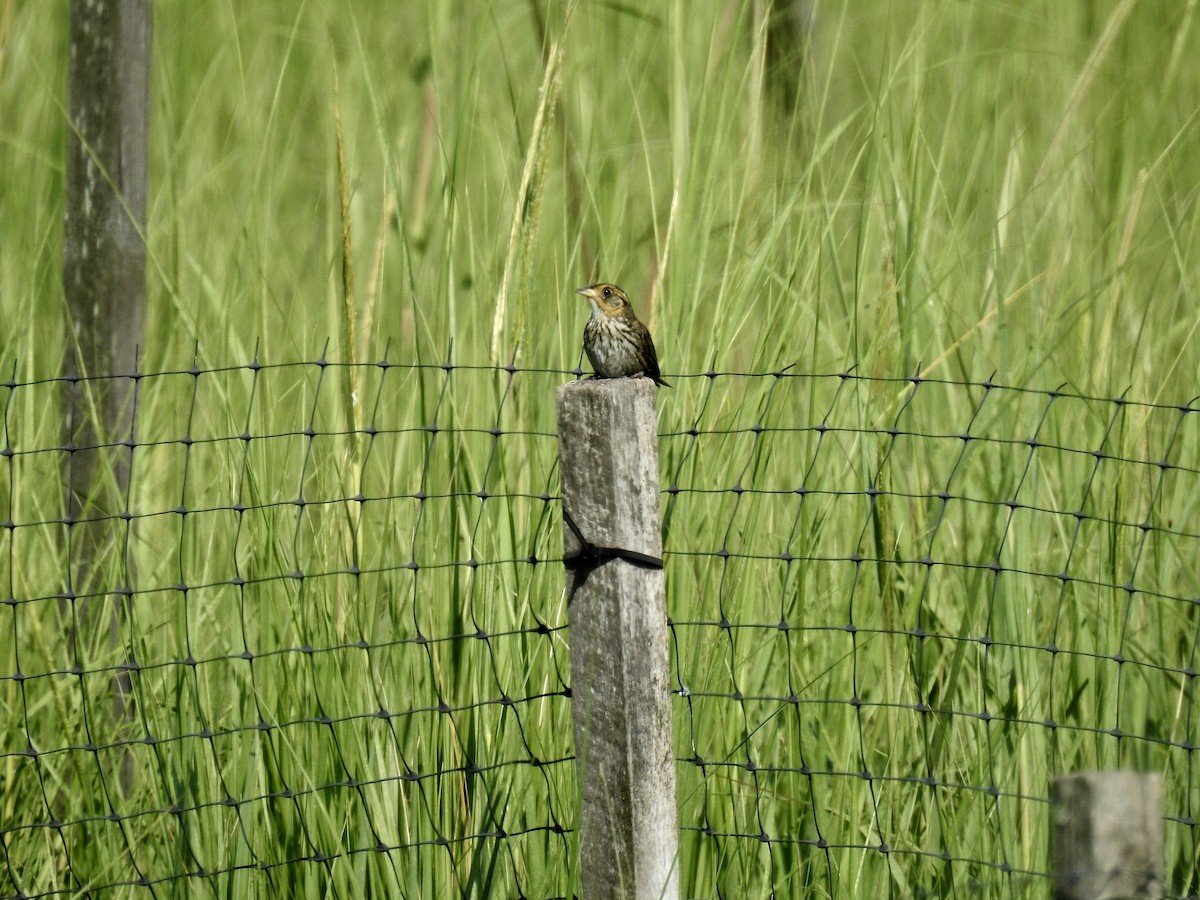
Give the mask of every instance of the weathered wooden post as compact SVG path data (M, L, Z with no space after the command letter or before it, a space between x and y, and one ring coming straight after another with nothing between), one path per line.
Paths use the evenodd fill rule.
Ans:
M71 574L70 589L73 594L100 596L117 587L132 587L131 562L126 558L121 584L103 583L101 561L130 542L127 496L134 447L120 448L118 443L135 438L136 372L145 298L145 229L149 166L148 137L151 66L152 0L70 0L66 206L64 237L63 284L71 331L64 360L67 375L92 379L73 382L64 429L64 444L72 449L64 466ZM116 724L132 733L137 723L130 705L132 688L128 671L120 668L113 678ZM110 639L118 646L126 593L111 592ZM120 784L127 793L134 786L133 755L126 749L120 760ZM104 621L85 602L76 621Z
M585 900L678 898L677 834L667 629L663 578L655 387L648 378L577 381L558 388L557 406L564 521L564 546L568 577L574 733L582 795L579 838L582 894Z
M1163 861L1162 779L1160 774L1125 771L1097 771L1065 774L1052 781L1052 855L1056 897L1060 900L1115 900L1121 898L1160 898L1164 895Z

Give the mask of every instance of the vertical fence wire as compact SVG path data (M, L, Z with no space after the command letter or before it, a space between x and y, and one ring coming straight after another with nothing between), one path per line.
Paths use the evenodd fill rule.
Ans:
M568 696L562 632L561 570L554 566L554 433L509 427L515 371L381 363L359 370L371 422L357 432L346 425L341 403L348 368L319 361L140 375L135 431L88 448L62 446L49 426L72 390L88 390L87 379L5 383L1 530L7 563L4 590L11 628L0 668L6 726L1 749L6 802L0 894L32 897L189 883L202 891L291 893L314 878L334 896L358 896L362 878L407 895L433 895L450 885L494 885L498 895L554 895L546 874L562 867L574 821ZM72 519L63 506L58 469L82 454L130 454L133 476L121 509ZM71 584L66 563L84 529L112 532L111 550L92 562L89 584ZM113 721L107 697L114 672L131 675L136 728ZM115 654L104 622L87 609L113 593L130 599ZM131 751L136 782L127 794L116 781L114 760Z
M668 579L675 671L684 717L680 796L693 795L694 881L717 886L712 895L841 895L867 883L890 896L1025 896L1048 879L1044 831L1049 776L1081 767L1119 766L1176 772L1174 811L1168 802L1168 884L1183 896L1195 896L1194 687L1198 581L1184 561L1196 552L1196 419L1193 408L972 383L770 373L750 380L740 404L722 406L712 375L688 427L663 434L668 503Z

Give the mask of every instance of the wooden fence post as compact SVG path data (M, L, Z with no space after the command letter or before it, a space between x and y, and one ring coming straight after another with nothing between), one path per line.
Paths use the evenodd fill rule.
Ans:
M579 839L583 900L678 898L678 854L668 648L663 571L654 383L645 378L576 381L557 389L557 410L564 521L564 547L568 570L573 718L582 800Z
M1162 775L1121 770L1071 773L1052 779L1052 855L1056 897L1062 900L1114 900L1120 898L1160 898L1164 895L1163 861Z
M98 599L80 604L72 628L82 621L101 625L99 596L109 594L111 606L108 628L113 645L121 644L121 623L134 581L129 547L132 533L127 504L134 446L122 447L119 442L134 439L138 379L106 377L135 374L143 332L146 248L144 243L149 167L148 134L151 74L152 0L71 0L69 29L67 165L63 258L63 285L70 327L64 359L67 374L93 379L72 384L64 419L64 445L74 448L64 461L71 593ZM108 743L137 735L139 724L132 708L132 684L128 669L120 666L113 676L115 733L91 731ZM127 747L119 757L119 784L128 795L135 780L133 752ZM122 570L115 583L104 581L102 561L124 553ZM72 640L90 640L72 632Z

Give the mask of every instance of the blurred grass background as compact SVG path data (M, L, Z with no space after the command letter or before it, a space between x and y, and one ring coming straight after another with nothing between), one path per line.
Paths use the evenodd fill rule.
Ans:
M1161 0L994 2L531 2L307 3L158 4L155 10L149 294L142 371L279 364L145 382L138 440L129 510L145 518L92 590L127 582L131 557L143 597L129 640L144 666L139 703L145 731L179 739L133 751L148 778L131 798L108 792L94 753L76 749L28 762L14 750L114 743L98 720L109 679L70 675L120 664L99 623L91 646L62 647L63 530L57 454L62 385L23 386L6 397L6 470L8 595L38 601L14 606L0 672L44 677L0 687L5 716L4 820L94 822L8 834L9 889L84 891L78 872L120 880L205 868L224 875L163 884L169 892L353 894L364 884L405 896L569 895L573 768L507 765L570 755L562 575L554 566L449 566L559 554L552 390L566 374L290 366L313 359L572 370L587 309L571 288L601 278L622 284L654 334L670 390L659 403L665 495L673 658L690 691L873 700L786 715L717 698L678 706L680 757L774 759L770 785L741 768L721 777L680 765L681 823L748 840L684 833L682 867L688 896L936 894L1024 895L1011 871L1045 873L1047 815L1040 805L993 799L1044 798L1050 772L1118 763L1164 770L1185 823L1199 803L1190 767L1194 605L1163 602L1131 622L1125 581L1194 598L1196 432L1187 414L979 388L979 382L1186 405L1197 392L1198 4ZM59 373L67 335L61 282L67 2L2 2L0 17L0 377L24 384ZM1184 825L1167 833L1172 890L1196 892L1197 837ZM517 800L516 820L565 828L443 846L436 836L489 833ZM279 862L378 842L406 852L290 866ZM1145 742L1036 727L1046 717L1150 736ZM848 371L879 379L918 375L977 384L960 388L818 377ZM454 776L329 789L421 766ZM1003 723L918 715L916 704L1008 716ZM773 624L783 618L811 632L724 631L711 623ZM834 561L805 567L738 558L764 551ZM795 379L703 377L705 371L771 373L787 367ZM381 644L484 630L492 640ZM986 440L895 438L892 424L916 435L981 434ZM793 491L803 483L813 499L729 491L730 487ZM904 559L958 562L919 578ZM862 850L903 834L910 855ZM1014 571L1079 579L994 577L993 560ZM1063 662L1035 648L1051 642L1080 651ZM1147 663L1133 675L1107 658L1120 653ZM985 648L957 639L985 634L1011 648ZM1133 523L1160 523L1148 550ZM481 779L468 760L505 761ZM403 729L372 713L405 709ZM1030 454L1033 435L1064 452ZM889 633L921 626L935 642ZM263 798L231 809L225 795ZM879 636L846 635L847 620Z

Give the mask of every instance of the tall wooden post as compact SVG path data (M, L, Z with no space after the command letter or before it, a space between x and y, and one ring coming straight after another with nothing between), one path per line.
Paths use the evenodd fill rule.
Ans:
M1115 900L1120 897L1156 900L1164 895L1163 861L1162 779L1160 774L1125 771L1076 772L1054 778L1052 785L1052 852L1056 897L1060 900Z
M118 519L125 509L133 448L117 449L117 442L133 439L137 379L107 377L135 373L143 320L146 248L143 241L148 184L148 129L152 0L71 0L65 233L64 238L64 288L71 329L65 363L68 375L100 379L76 382L72 387L64 438L71 451L65 468L72 593L79 595L102 595L112 590L111 641L118 644L123 590L132 579L126 562L123 584L108 584L97 574L102 560L125 551L129 542L129 524ZM129 675L123 672L114 675L115 719L119 727L132 727ZM126 751L120 764L120 783L128 792L133 782L132 756ZM99 604L84 603L75 622L100 623Z
M582 794L579 838L582 894L585 900L644 900L679 897L678 855L668 649L663 572L654 384L647 378L578 381L558 388L557 407L570 613L571 669L575 740Z

